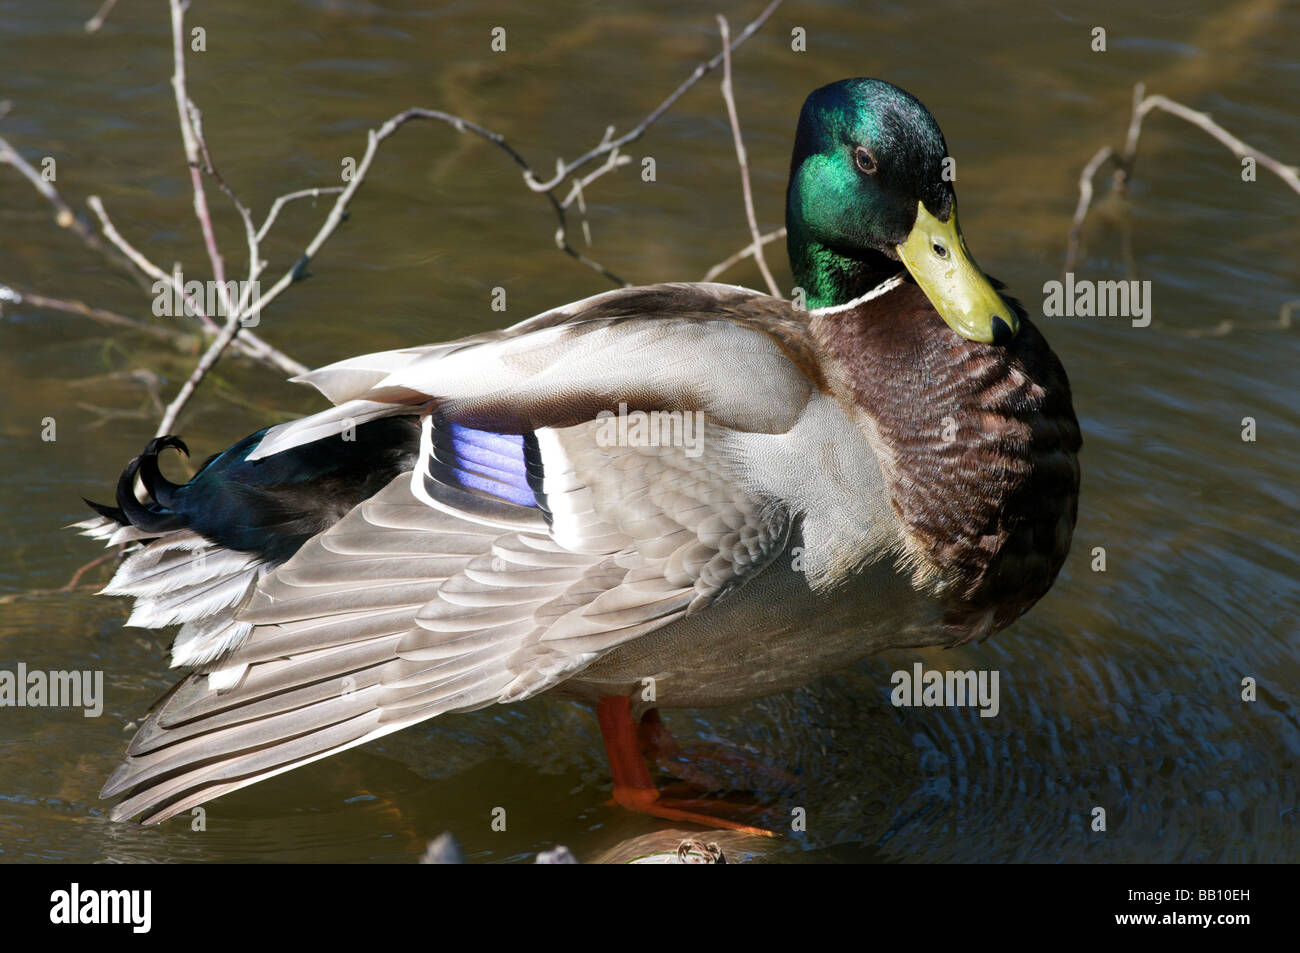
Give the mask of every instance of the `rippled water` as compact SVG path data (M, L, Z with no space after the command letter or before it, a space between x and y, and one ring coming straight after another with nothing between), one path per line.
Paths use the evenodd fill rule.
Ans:
M1300 290L1300 198L1266 173L1246 184L1231 153L1176 118L1151 116L1126 211L1108 203L1089 227L1079 277L1150 279L1156 320L1148 329L1104 318L1046 318L1040 323L1069 370L1085 439L1083 492L1074 552L1054 590L1025 618L990 642L954 651L890 652L790 694L724 710L668 713L679 737L746 744L799 775L809 829L771 848L783 860L1297 860L1297 474L1296 333L1264 328ZM1123 138L1133 82L1210 112L1254 147L1296 163L1300 9L1284 2L975 4L790 3L736 57L736 83L762 226L779 225L793 118L810 88L847 75L881 75L917 93L937 116L958 164L964 229L977 259L1034 309L1061 266L1079 169L1099 146ZM656 825L606 808L608 777L594 719L579 705L543 700L443 719L212 802L203 834L178 819L158 830L108 822L96 795L140 716L172 680L163 663L168 636L121 628L127 606L80 590L0 604L0 667L102 669L107 687L106 713L0 708L0 858L7 860L414 860L429 837L452 829L473 860L515 860L559 841L586 857ZM627 129L716 47L715 8L740 29L759 4L656 4L652 13L602 4L409 4L198 2L189 21L207 29L207 51L190 56L191 86L223 174L259 212L285 189L337 182L341 156L360 156L366 128L409 105L446 108L502 131L541 169L596 142L609 122ZM410 127L387 144L347 223L300 283L263 315L262 333L306 364L481 330L606 287L551 247L552 220L500 154L443 128ZM201 255L176 131L163 4L123 3L98 36L80 30L96 3L0 0L1 97L13 101L0 133L30 159L56 157L59 187L75 205L98 193L123 231L166 266L178 258L199 276ZM3 316L3 592L59 588L96 550L59 526L83 516L79 495L103 498L157 421L134 369L154 371L170 397L194 359L71 316L10 305ZM734 159L715 79L694 89L631 153L657 158L657 183L624 169L588 190L595 256L635 281L691 279L747 241ZM144 315L148 298L64 231L14 171L0 166L0 283ZM180 422L191 449L203 456L264 425L319 406L309 394L246 362L225 362ZM899 709L889 705L890 673L921 660L928 667L999 670L1001 714L984 720L974 709ZM292 264L323 208L292 208L266 249L275 271ZM232 260L243 246L218 192L210 192ZM490 28L507 26L508 52L489 53ZM489 310L494 286L509 289L508 315ZM808 53L789 51L794 26L808 30ZM1090 51L1092 27L1107 29L1107 52ZM1258 679L1258 701L1240 700L1242 678ZM1096 805L1108 810L1107 832L1088 829ZM489 828L495 806L507 807L508 830ZM728 279L757 285L757 271L741 266ZM1106 549L1106 572L1090 570L1094 547ZM47 416L57 419L57 441L39 439ZM1259 429L1254 443L1240 439L1248 415ZM1197 334L1228 319L1227 336Z

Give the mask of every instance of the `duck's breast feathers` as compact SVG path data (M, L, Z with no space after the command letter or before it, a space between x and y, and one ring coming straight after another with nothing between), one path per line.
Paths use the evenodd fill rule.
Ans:
M1019 334L1005 347L966 340L947 328L916 285L906 283L849 311L813 315L812 331L825 349L828 363L846 382L855 403L873 420L872 434L915 569L952 599L954 619L995 629L1009 623L1046 592L1066 557L1078 508L1080 432L1065 370L1023 308L1008 298L1022 320Z
M804 318L787 302L734 286L714 284L666 284L610 291L529 319L509 329L431 347L384 352L346 360L302 376L340 406L332 410L272 429L249 459L261 459L301 443L342 431L348 425L385 416L435 408L453 422L496 432L524 433L543 427L571 426L610 411L700 411L733 430L775 433L787 431L822 381L819 359Z

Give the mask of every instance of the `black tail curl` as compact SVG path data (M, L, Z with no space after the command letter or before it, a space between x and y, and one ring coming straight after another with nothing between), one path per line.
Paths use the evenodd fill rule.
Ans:
M188 447L178 436L168 435L152 439L141 454L131 460L120 475L116 490L116 508L82 498L90 507L100 514L124 526L130 525L152 534L160 534L188 527L188 518L168 508L175 505L178 486L162 476L158 466L158 455L163 450L173 448L189 456ZM134 487L138 476L150 499L142 503L137 497Z
M154 537L186 528L222 548L257 554L275 565L286 560L308 539L334 523L353 507L414 466L419 446L419 422L415 415L378 419L357 427L354 435L328 437L254 461L247 460L267 432L258 431L205 461L193 478L182 485L169 481L159 472L158 455L171 448L189 455L181 438L170 435L155 438L123 470L116 487L116 507L85 501L93 510L123 526L133 526ZM136 498L137 478L146 491L146 500Z

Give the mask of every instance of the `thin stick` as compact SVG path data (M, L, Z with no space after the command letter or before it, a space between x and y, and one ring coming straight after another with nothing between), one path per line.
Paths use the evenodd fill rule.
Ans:
M200 139L196 133L186 86L184 43L184 13L188 5L180 0L170 0L174 69L172 83L185 156L190 169L194 212L199 223L210 262L223 314L230 315L232 306L225 280L224 261L217 244L200 168Z
M1144 115L1141 107L1145 96L1145 83L1137 82L1132 92L1130 120L1126 132L1124 149L1121 155L1117 157L1117 167L1113 177L1113 186L1122 193L1126 190L1129 177L1135 162L1140 138L1141 126Z
M528 184L534 191L545 192L553 189L576 170L598 157L628 144L640 138L675 102L708 73L717 68L723 61L723 53L719 53L709 60L699 64L688 78L684 81L663 101L635 127L627 133L615 139L607 137L597 146L570 162L557 161L557 174L552 180L538 181L531 169L524 175ZM736 38L729 48L732 52L750 38L756 31L762 27L784 0L773 0Z
M249 211L217 173L203 134L201 113L187 94L184 40L184 16L189 4L186 0L169 0L173 54L172 84L185 156L190 169L195 217L200 226L226 322L219 330L197 301L185 292L179 273L167 274L120 236L97 195L87 201L99 220L102 233L139 271L179 293L214 339L163 415L158 434L168 433L200 384L232 343L297 375L307 370L249 333L239 337L245 315L260 313L292 283L304 277L308 266L345 218L349 205L366 178L381 143L413 119L432 120L451 125L459 132L471 132L504 150L518 166L529 189L545 195L557 218L556 246L619 285L628 282L572 247L567 236L567 212L576 200L583 217L583 231L590 245L590 227L585 217L584 187L599 177L632 161L619 153L620 147L641 137L682 95L720 64L725 64L724 95L727 99L740 160L755 256L774 295L779 292L762 255L762 238L757 229L747 164L731 91L731 51L740 46L770 18L783 0L773 0L732 42L723 21L723 51L701 65L631 131L616 139L611 125L598 145L572 162L557 161L556 177L541 183L534 169L503 136L453 114L414 107L398 114L368 133L366 150L347 186L291 192L276 199L260 229L254 228ZM258 248L287 202L327 193L337 194L329 213L294 265L254 301L248 300L264 266ZM225 278L225 262L217 243L203 176L211 176L232 201L245 226L249 258L248 281L238 303L231 301ZM554 193L555 187L600 156L609 156L599 167L584 176L573 178L569 195L562 202Z
M204 312L201 302L185 292L183 284L176 275L165 272L140 252L124 238L112 223L99 197L91 195L87 199L87 204L99 219L103 235L117 247L144 273L156 281L164 282L178 294L212 334L219 334L220 330ZM308 368L289 357L249 332L238 340L237 345L250 356L270 365L291 376L295 376L306 372Z
M0 163L11 165L33 185L41 196L51 204L55 211L55 221L58 226L73 231L88 248L102 255L116 266L121 267L147 291L148 286L126 260L114 249L100 241L94 230L69 206L52 183L48 181L38 172L4 139L0 137Z
M80 220L51 183L44 178L4 139L0 137L0 163L11 165L31 183L36 189L56 210L55 221L62 228L69 228L76 232L91 247L102 247L92 230Z
M1181 118L1206 132L1233 152L1239 159L1254 158L1257 163L1275 174L1293 191L1300 195L1300 167L1285 164L1242 141L1214 121L1208 113L1196 111L1160 95L1154 95L1146 98L1141 107L1143 117L1153 109L1159 109Z
M118 0L105 0L94 16L83 25L87 33L92 33L97 32L101 27L114 8Z
M305 198L316 198L324 194L338 194L345 190L343 186L333 186L331 187L320 187L300 190L284 194L276 198L265 220L256 233L256 237L259 242L264 240L283 207L290 202Z
M0 285L0 303L9 302L83 316L108 326L126 328L168 343L185 352L192 352L199 339L191 335L149 324L109 310L89 306L82 301L56 298L30 292L22 292L5 285Z
M344 219L349 205L366 178L380 145L409 122L416 120L430 120L450 125L458 131L471 133L501 148L522 170L529 171L532 167L503 136L477 124L446 112L415 107L408 109L390 118L377 129L368 131L366 149L347 186L340 192L321 227L308 243L298 261L265 293L251 307L251 311L259 311L275 299L291 284L305 275L306 268ZM619 284L627 284L624 280L569 246L565 237L566 208L551 192L545 192L546 197L554 210L560 224L557 234L557 244L570 255Z
M757 222L753 199L747 155L739 122L732 83L729 25L725 17L718 14L717 19L720 28L724 69L721 87L729 118L741 177L746 216L752 240L755 260L771 295L780 298L781 292L766 262L762 249L762 237Z
M586 216L587 212L584 189L600 177L632 161L631 157L622 155L615 150L609 154L607 160L591 172L580 178L573 179L569 193L561 203L561 207L566 211L577 201L585 243L589 248L592 243L590 223ZM557 240L563 248L564 230L557 232Z
M1094 192L1093 180L1099 168L1108 160L1114 158L1114 150L1109 146L1104 146L1092 157L1081 172L1079 180L1079 198L1069 232L1066 260L1064 270L1068 272L1073 270L1076 260L1083 224L1090 209Z
M1272 172L1296 193L1300 195L1300 167L1285 164L1244 142L1213 120L1208 113L1197 111L1161 95L1145 96L1145 84L1137 83L1133 92L1133 104L1122 154L1117 154L1109 145L1100 149L1082 170L1079 181L1079 197L1068 238L1065 271L1072 271L1075 264L1083 225L1092 205L1094 176L1103 163L1113 159L1117 166L1113 179L1113 188L1123 194L1133 173L1139 146L1143 122L1151 111L1158 109L1176 116L1204 131L1231 150L1239 159L1252 158L1260 165Z
M104 563L121 556L123 547L119 546L112 549L76 570L70 580L61 587L29 590L24 592L12 593L0 597L0 604L8 604L26 598L58 594L71 592L76 590L83 575L90 570Z
M251 213L226 184L212 164L211 157L202 136L201 115L193 103L188 103L193 136L206 164L202 172L211 175L234 205L245 227L249 263L246 283L238 301L232 305L227 291L223 299L226 303L227 320L221 332L210 345L176 396L167 407L155 433L159 437L168 435L182 411L206 376L220 359L225 350L235 339L244 325L246 316L259 313L258 309L250 308L250 299L264 265L260 258L258 234L253 223Z
M755 251L755 246L751 244L711 267L704 275L702 281L712 281L730 268L744 259L753 255ZM786 236L787 229L783 226L760 237L760 244L765 245L777 240Z
M257 309L250 307L250 299L264 265L260 258L257 234L249 211L209 166L208 172L216 177L222 189L235 205L245 227L249 260L248 278L239 300L228 312L227 321L221 332L208 348L176 396L166 409L155 433L159 437L169 434L180 414L199 386L243 327L247 316L258 313Z
M177 395L167 407L154 436L163 436L169 434L184 407L207 375L216 364L241 327L241 314L234 312L228 316L226 323L221 332L209 346L190 375L182 386Z
M223 312L229 314L233 307L225 281L224 262L217 247L203 184L203 168L199 163L200 155L245 220L246 229L251 225L245 208L212 169L211 157L201 131L201 115L185 92L183 15L189 3L171 0L174 67L172 83L176 98L184 149L190 166L195 208L211 263ZM219 336L222 330L191 295L186 294L179 277L164 272L126 241L112 224L98 197L92 195L87 202L100 221L102 231L113 247L125 257L125 263L133 276L143 275L166 284L182 297L210 335ZM107 249L89 227L76 216L51 183L47 182L4 140L0 138L0 160L14 166L55 207L57 224L74 230L90 248L108 253ZM305 372L307 368L249 332L238 341L241 352L292 376ZM261 269L261 263L250 259L250 274ZM252 284L251 278L244 295L251 296ZM106 15L110 6L100 12Z

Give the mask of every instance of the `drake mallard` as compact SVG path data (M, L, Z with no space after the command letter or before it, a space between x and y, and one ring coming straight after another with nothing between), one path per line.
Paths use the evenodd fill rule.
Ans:
M79 525L89 536L134 547L103 592L136 598L128 626L180 626L170 661L191 671L141 725L101 796L127 795L111 813L156 823L212 798L437 716L554 692L595 702L620 804L666 818L701 819L655 790L642 754L661 728L652 709L721 705L787 690L883 649L961 643L1002 630L1047 592L1067 555L1076 516L1080 436L1065 370L1027 314L973 263L962 236L940 128L918 99L881 80L850 78L810 94L798 122L787 199L788 252L797 286L795 303L728 284L674 283L615 290L559 307L501 331L345 360L304 375L334 408L252 434L206 462L191 481L177 486L159 474L158 454L184 445L175 436L153 440L120 476L116 506Z

